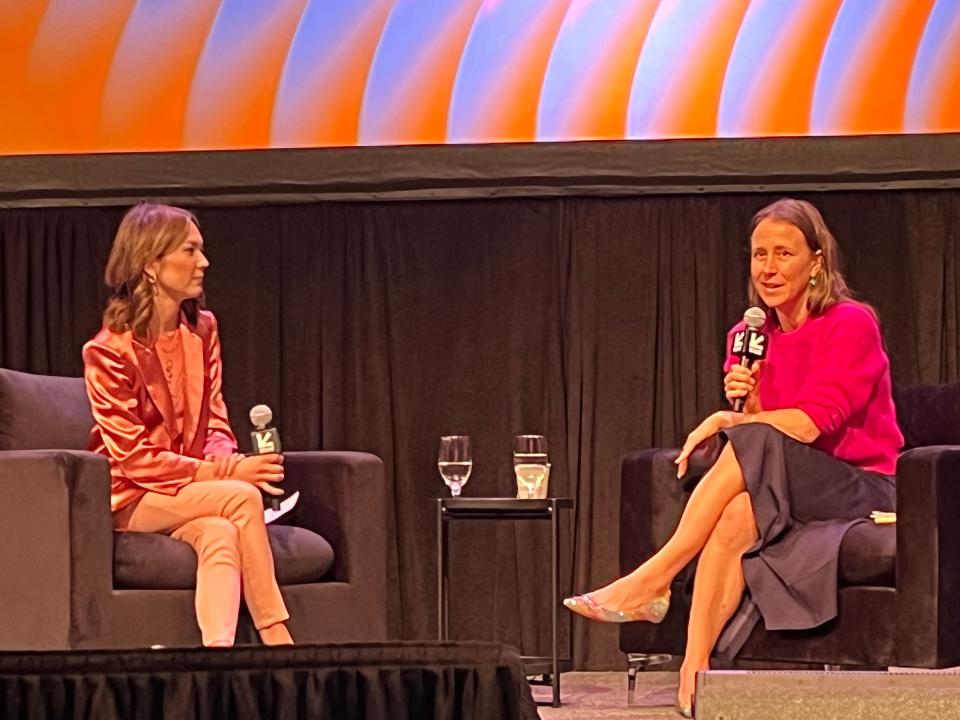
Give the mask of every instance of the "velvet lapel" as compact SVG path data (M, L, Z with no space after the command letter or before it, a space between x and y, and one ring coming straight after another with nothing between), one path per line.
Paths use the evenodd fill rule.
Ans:
M172 442L177 436L175 415L169 390L165 380L159 359L153 349L142 344L137 340L133 338L132 343L137 360L138 370L153 402L160 412L164 421L164 426Z
M183 448L190 448L197 430L204 391L204 381L205 377L203 339L190 329L188 324L181 322L180 329L183 342L186 404L183 428Z

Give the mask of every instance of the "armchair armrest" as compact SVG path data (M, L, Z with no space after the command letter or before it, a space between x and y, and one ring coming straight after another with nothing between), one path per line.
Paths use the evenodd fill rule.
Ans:
M654 448L629 453L622 459L621 468L620 567L622 574L631 571L662 547L675 531L684 507L693 488L702 476L716 462L724 441L718 436L713 436L699 445L690 456L687 473L683 478L677 478L677 467L674 462L680 452L678 448Z
M298 504L282 521L312 530L327 539L334 549L333 580L361 584L376 597L387 598L387 572L388 566L387 539L388 527L386 486L382 461L374 455L360 452L309 451L284 453L285 478L283 486L287 494L299 490L301 494Z
M679 449L649 449L626 454L621 464L620 555L620 574L626 574L653 555L669 538L676 528L692 487L709 465L701 462L699 455L691 459L696 461L686 477L678 480L675 462ZM682 655L686 637L687 616L690 599L690 582L694 569L690 565L673 582L671 611L660 626L647 623L628 623L620 626L620 648L625 652L634 652L641 648L644 652L677 654Z
M74 608L72 603L83 597L89 606L108 593L111 584L112 532L109 467L105 458L94 453L65 450L0 451L0 526L3 530L0 552L0 649L61 648L83 640L69 637L73 612L80 611L91 617L98 617L98 607Z
M624 457L621 464L620 557L621 575L631 571L657 551L666 541L676 527L688 495L684 490L684 485L676 476L676 466L674 462L679 450L657 448L631 452Z
M897 560L896 566L897 662L902 665L934 668L960 664L960 446L929 446L909 450L900 455L897 468Z

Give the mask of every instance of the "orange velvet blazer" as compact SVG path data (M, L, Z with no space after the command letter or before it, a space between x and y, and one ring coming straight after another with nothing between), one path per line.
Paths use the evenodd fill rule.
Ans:
M195 328L182 315L180 327L184 352L185 393L182 442L177 442L178 436L172 399L156 351L137 340L130 331L118 333L105 328L83 347L86 387L95 423L88 449L108 456L111 470L111 505L114 512L138 500L148 490L174 496L182 486L191 482L203 457L229 455L237 450L237 442L229 423L227 409L222 396L221 353L216 320L212 312L200 310Z

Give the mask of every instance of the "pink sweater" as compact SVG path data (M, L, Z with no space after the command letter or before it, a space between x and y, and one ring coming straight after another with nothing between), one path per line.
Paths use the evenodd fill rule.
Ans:
M760 374L759 391L762 410L796 408L805 412L822 433L812 445L860 468L888 475L895 473L897 455L903 444L903 437L897 425L892 395L889 361L882 344L879 326L868 310L856 303L844 302L835 305L822 315L809 318L795 331L783 332L768 319L765 331L770 337L767 357ZM729 351L733 333L745 328L742 321L729 332L727 347ZM725 372L739 359L730 354L725 364Z

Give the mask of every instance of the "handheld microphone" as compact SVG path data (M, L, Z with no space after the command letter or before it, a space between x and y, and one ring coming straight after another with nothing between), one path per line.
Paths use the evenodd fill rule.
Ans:
M255 429L251 433L253 454L281 453L281 446L279 431L274 427L267 427L273 417L271 409L267 405L259 404L250 409L249 418ZM271 508L276 511L280 509L280 497L270 495Z
M767 335L761 329L766 321L766 314L761 308L753 306L747 309L743 317L746 327L734 334L731 350L731 354L737 355L739 364L747 368L751 367L753 361L762 360L766 355L768 343ZM734 399L733 408L735 412L742 412L746 401L746 396Z

